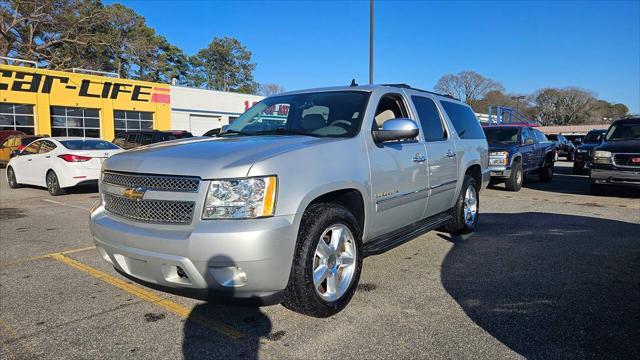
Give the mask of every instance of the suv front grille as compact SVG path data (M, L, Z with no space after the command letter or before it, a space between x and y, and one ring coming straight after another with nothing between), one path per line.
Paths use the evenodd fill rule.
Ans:
M631 167L638 168L640 167L640 163L632 163L632 159L635 158L640 158L640 154L632 154L628 153L630 154L614 154L613 157L614 163L616 166L627 167Z
M127 187L143 187L149 190L180 192L197 192L198 190L200 179L192 177L170 176L151 175L141 174L132 174L108 172L104 172L102 180L105 183Z
M169 224L190 224L192 220L195 206L194 202L169 201L159 200L141 200L143 201L132 200L104 192L103 197L105 209L117 215L137 221L152 223Z

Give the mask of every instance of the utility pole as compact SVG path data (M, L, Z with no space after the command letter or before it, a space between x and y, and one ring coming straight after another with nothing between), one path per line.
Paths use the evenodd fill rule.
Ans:
M512 100L516 100L516 112L519 112L519 102L521 99L525 99L525 96L512 96L511 98Z
M374 31L374 0L370 0L370 20L369 43L369 84L373 84L373 49L374 45L373 41Z

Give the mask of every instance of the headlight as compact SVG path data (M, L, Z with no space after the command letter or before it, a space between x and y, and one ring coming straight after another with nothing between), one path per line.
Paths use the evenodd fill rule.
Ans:
M225 180L212 180L209 185L205 201L202 217L204 219L245 219L272 216L275 210L275 199L277 191L277 176L269 176L267 177L261 177Z
M607 151L605 151L597 150L593 152L593 156L596 158L610 158L611 156L611 152Z
M498 152L490 152L489 155L489 165L507 165L509 160L509 153L505 151L502 151Z

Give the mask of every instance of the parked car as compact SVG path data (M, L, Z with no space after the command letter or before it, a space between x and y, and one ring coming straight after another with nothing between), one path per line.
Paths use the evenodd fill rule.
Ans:
M561 134L550 134L546 137L555 143L556 147L557 155L560 156L565 157L567 161L573 161L575 153L576 148L574 144Z
M221 133L222 129L223 128L214 128L216 129L211 129L204 133L203 136L215 137L219 135Z
M24 132L16 130L0 130L0 143L1 145L4 141L6 139L11 136L16 135L26 135Z
M598 193L603 186L615 184L616 185L633 186L640 187L640 118L634 118L614 121L607 131L603 143L595 147L592 154L592 162L590 170L591 189L593 193Z
M581 145L577 147L574 159L573 170L573 174L582 174L588 171L590 167L591 161L591 154L594 148L602 143L607 130L605 129L598 129L589 131L584 137Z
M51 195L56 196L64 194L66 189L78 185L97 182L100 172L101 165L106 158L123 150L108 141L75 137L58 137L54 138L43 138L32 142L21 151L15 150L7 166L6 176L10 188L18 188L22 185L32 185L46 187Z
M203 138L121 153L106 160L101 181L101 204L91 212L90 227L99 253L122 273L145 284L151 283L158 287L199 290L204 293L266 303L284 302L287 308L312 316L327 317L345 307L356 289L365 256L381 253L436 227L455 234L472 232L477 225L479 191L488 183L487 144L478 121L470 107L456 99L400 85L326 88L273 95L254 105L215 139Z
M43 138L48 136L39 135L37 136L20 134L10 136L3 141L0 146L0 166L6 166L10 159L12 153L17 150L20 151L22 150L33 141Z
M556 155L556 148L554 143L548 140L542 132L532 127L525 125L496 125L483 127L489 146L489 168L491 176L491 184L505 182L506 189L510 191L520 191L526 173L537 173L541 182L548 182L552 180Z
M573 143L575 147L577 147L582 143L584 136L585 135L564 135L567 139Z
M142 146L166 141L194 137L190 132L177 130L177 131L144 130L139 131L131 131L118 133L113 141L114 144L124 149L130 149Z

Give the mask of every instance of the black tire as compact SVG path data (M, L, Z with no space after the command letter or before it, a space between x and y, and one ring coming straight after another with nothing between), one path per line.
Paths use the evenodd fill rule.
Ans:
M299 230L289 282L285 292L284 306L291 310L314 317L328 317L340 311L348 304L356 290L362 267L362 252L361 231L353 214L343 206L331 203L312 204L304 213ZM356 247L353 276L350 284L342 296L335 301L329 302L323 299L314 288L313 273L313 266L316 249L321 237L325 230L336 224L344 225L351 231Z
M569 153L568 151L567 159L566 157L567 161L573 162L575 157L574 154L576 154L572 151L570 151Z
M539 180L542 182L551 182L553 178L554 167L554 163L549 163L551 164L546 165L539 170Z
M507 190L516 192L520 190L524 179L524 175L521 161L517 158L513 163L510 176L505 181L505 185Z
M583 173L582 169L574 164L573 168L572 169L572 174L575 175L579 175Z
M46 183L47 189L50 195L54 196L58 196L63 195L67 192L62 188L60 187L58 179L56 174L53 170L49 170L46 175Z
M452 210L453 219L446 224L443 228L445 232L452 234L468 234L474 231L477 225L479 214L479 194L477 184L474 178L468 175L465 175L462 187L460 193ZM469 188L475 192L476 206L476 215L472 222L468 224L465 218L465 194Z
M8 184L11 189L14 189L22 187L21 186L17 181L15 175L15 173L12 167L7 167L7 174L6 172Z
M604 185L593 182L591 182L590 185L590 193L593 195L600 195L604 194Z

